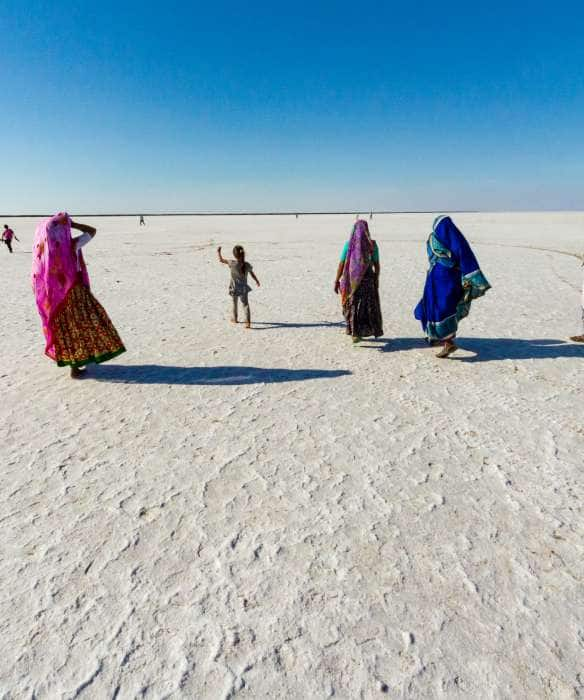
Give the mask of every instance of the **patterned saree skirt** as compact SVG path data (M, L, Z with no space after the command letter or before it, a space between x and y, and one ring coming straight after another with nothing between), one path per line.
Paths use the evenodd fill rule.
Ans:
M100 363L111 359L124 352L125 348L115 328L103 307L93 296L88 288L82 284L76 284L69 292L53 323L55 359L59 366L79 367L91 363Z
M347 326L347 334L357 337L365 337L372 336L379 337L383 335L383 326L379 294L373 270L369 268L356 291L347 301L344 306L343 311Z

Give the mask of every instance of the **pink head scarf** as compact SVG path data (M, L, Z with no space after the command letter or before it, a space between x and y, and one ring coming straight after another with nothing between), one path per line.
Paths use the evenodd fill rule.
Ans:
M55 318L68 294L76 283L80 282L89 288L89 279L81 252L76 252L71 233L71 220L67 213L61 212L48 219L41 221L37 227L33 247L32 276L32 284L38 310L41 317L46 344L45 352L50 358L55 359L53 328Z
M367 222L364 220L358 220L354 225L349 244L342 276L340 281L341 297L343 305L358 288L368 268L371 263L373 251L373 244L370 235Z

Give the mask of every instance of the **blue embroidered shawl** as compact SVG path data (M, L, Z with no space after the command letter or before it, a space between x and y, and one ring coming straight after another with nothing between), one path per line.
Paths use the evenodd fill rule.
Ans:
M430 265L427 275L423 297L417 306L414 313L416 319L420 320L428 338L444 340L456 335L459 321L468 315L472 300L484 295L490 286L480 269L478 262L468 242L448 216L440 216L435 221L427 243L427 251Z

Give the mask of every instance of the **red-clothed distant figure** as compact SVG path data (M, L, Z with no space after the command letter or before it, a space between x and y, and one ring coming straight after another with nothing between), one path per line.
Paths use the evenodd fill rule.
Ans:
M10 253L13 253L12 246L12 241L14 238L17 242L19 240L14 233L14 231L6 225L4 225L4 231L2 232L2 236L1 240L5 243Z

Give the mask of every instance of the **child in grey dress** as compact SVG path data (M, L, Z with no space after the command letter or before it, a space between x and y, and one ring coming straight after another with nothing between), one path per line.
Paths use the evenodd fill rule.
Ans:
M229 266L231 275L229 293L232 298L232 315L231 320L234 324L238 322L238 301L241 300L244 309L245 317L245 328L251 328L251 320L248 295L251 290L247 282L248 273L253 278L259 288L260 283L253 271L251 264L245 261L245 252L242 246L236 245L233 250L234 260L229 260L224 258L221 253L222 249L220 245L217 250L218 258L220 262Z

